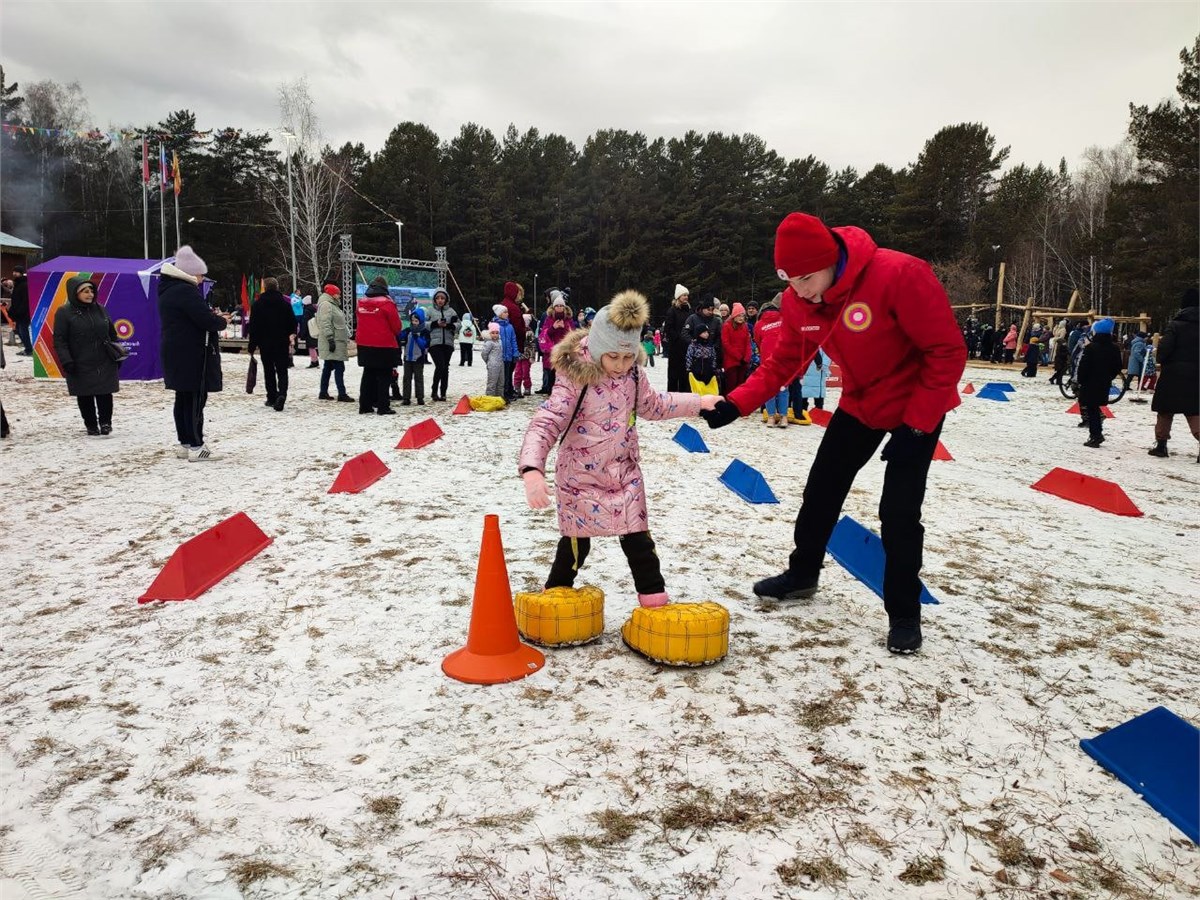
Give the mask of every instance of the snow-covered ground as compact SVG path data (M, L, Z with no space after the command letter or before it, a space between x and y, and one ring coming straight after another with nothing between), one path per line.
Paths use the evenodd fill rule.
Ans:
M223 461L198 465L176 459L168 393L155 383L122 386L111 439L88 438L63 384L33 382L29 360L10 356L0 389L15 435L0 444L4 512L0 769L0 893L4 898L339 897L453 898L1178 897L1200 893L1200 853L1181 833L1085 756L1077 742L1161 704L1200 723L1199 467L1182 421L1169 460L1148 458L1152 413L1122 400L1102 451L1090 450L1055 387L994 370L968 369L976 386L996 376L1018 387L1007 405L966 397L942 436L955 462L934 462L926 503L925 581L942 605L927 608L923 654L893 658L884 649L881 602L830 560L815 599L785 606L755 601L749 585L784 566L804 482L822 428L769 429L753 418L714 433L696 420L713 453L690 456L670 440L679 422L639 422L653 527L674 600L723 602L732 614L730 657L709 669L666 669L632 654L618 637L634 593L617 541L597 541L583 579L607 592L607 631L597 644L547 653L546 668L519 683L480 688L446 679L439 662L465 641L483 515L499 512L513 590L534 589L547 572L556 538L553 513L526 510L514 463L533 399L501 413L451 417L448 403L379 418L315 399L318 370L294 369L288 409L280 415L239 390L246 357L225 356L228 391L210 399L207 432ZM194 602L138 606L138 597L180 542L243 509L275 543ZM1119 519L1029 488L1055 465L1119 481L1146 517ZM393 471L361 495L326 494L342 461L373 448ZM748 506L716 481L734 456L764 471L780 505ZM883 465L875 460L862 472L845 511L874 530ZM416 453L393 450L406 424L436 414L446 437ZM454 366L450 396L482 392L484 369Z

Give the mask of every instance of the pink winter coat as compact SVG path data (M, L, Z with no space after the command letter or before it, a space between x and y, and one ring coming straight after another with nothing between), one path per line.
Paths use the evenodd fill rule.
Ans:
M1015 350L1018 339L1018 334L1015 326L1010 326L1010 330L1006 335L1002 342L1006 350Z
M637 417L655 420L699 414L700 396L688 393L658 393L652 388L643 365L646 359L639 348L636 367L620 379L609 378L587 352L587 331L577 329L564 338L552 353L557 379L550 397L537 409L526 431L518 462L518 470L534 469L544 472L547 458L567 427L584 385L588 388L567 436L559 448L554 472L560 533L568 537L620 536L649 530L645 487L640 465L638 434L632 414L636 405ZM638 372L636 399L634 370Z
M543 368L553 369L552 356L552 351L570 332L574 330L575 324L571 317L566 315L565 310L562 318L556 317L552 311L545 319L539 337L539 346L543 354Z

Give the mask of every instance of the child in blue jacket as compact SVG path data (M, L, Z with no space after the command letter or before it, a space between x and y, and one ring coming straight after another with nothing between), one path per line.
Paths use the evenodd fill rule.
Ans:
M517 397L513 384L513 376L516 364L521 355L521 350L518 346L515 329L509 319L508 309L502 304L493 305L494 321L500 327L500 341L504 366L504 398L507 402Z
M430 339L430 334L425 322L425 312L420 306L416 306L411 313L408 327L400 332L400 345L402 349L403 369L403 391L401 401L402 405L410 405L414 378L416 383L417 405L424 405L424 371Z

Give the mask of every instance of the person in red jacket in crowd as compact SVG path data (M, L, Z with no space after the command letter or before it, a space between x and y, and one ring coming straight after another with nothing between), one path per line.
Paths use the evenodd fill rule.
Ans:
M502 304L509 312L508 320L513 327L519 353L525 346L527 328L523 316L524 311L521 306L524 295L524 288L516 282L509 281L504 284ZM516 362L512 361L506 364L505 373L505 400L515 399L521 392L513 383Z
M403 328L395 303L389 294L386 279L380 276L371 282L356 308L357 319L355 336L358 348L358 363L363 369L360 385L359 413L385 415L396 414L390 405L391 373L400 360L397 336Z
M703 415L715 429L756 410L809 363L820 346L841 367L843 384L839 405L823 437L809 474L794 531L794 547L787 571L754 584L757 596L782 600L806 598L816 593L826 546L857 473L890 434L881 458L887 462L880 506L883 544L886 554L883 590L889 621L887 649L894 653L913 653L921 648L920 605L923 534L921 511L929 468L946 413L959 405L958 385L968 356L946 294L927 262L900 252L879 248L866 231L856 227L828 228L818 217L792 212L777 228L774 253L778 276L788 284L782 299L782 331L778 344L747 382Z
M722 327L721 344L724 352L725 380L724 388L726 392L730 392L743 383L747 377L751 355L751 334L746 322L746 309L741 303L734 302L729 320Z

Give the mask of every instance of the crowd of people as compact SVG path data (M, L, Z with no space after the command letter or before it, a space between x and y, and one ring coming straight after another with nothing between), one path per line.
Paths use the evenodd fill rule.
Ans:
M543 315L534 317L517 282L507 281L486 325L451 307L446 290L437 290L430 307L397 304L382 276L371 281L356 305L353 333L333 281L296 307L269 277L252 307L246 328L253 369L261 357L268 407L282 413L289 391L288 369L301 342L313 368L323 364L318 399L354 402L345 386L345 362L356 355L360 369L359 413L392 415L391 400L425 405L425 366L431 363L430 400L446 401L454 347L459 348L459 367L472 366L477 345L487 372L487 393L511 402L535 393L547 396L532 417L517 465L531 508L550 504L544 473L548 455L557 447L557 496L561 539L545 586L570 586L587 556L592 537L619 536L642 605L660 606L669 600L647 518L644 483L638 464L636 420L700 414L715 429L757 412L772 426L808 420L808 401L823 409L828 370L835 359L842 367L843 389L808 473L787 570L753 585L755 595L783 601L815 594L827 543L857 473L886 439L881 458L887 463L880 508L886 562L882 594L889 621L887 648L894 653L915 653L922 645L919 597L923 532L921 514L929 466L947 413L960 403L957 387L968 359L977 351L1014 357L1018 338L1015 323L999 343L960 327L928 263L878 246L862 228L830 228L813 216L793 212L776 229L775 265L785 288L762 306L724 303L706 293L692 309L689 289L679 284L661 329L651 327L647 299L629 290L601 309L572 311L569 288L546 290ZM1200 441L1200 338L1195 287L1156 345L1144 332L1131 335L1125 358L1115 341L1112 319L1050 330L1038 324L1028 338L1023 375L1035 376L1045 345L1060 381L1070 364L1091 448L1104 442L1101 410L1115 377L1155 377L1155 456L1166 456L1174 416L1182 414ZM161 269L157 292L164 385L173 395L178 457L198 462L218 458L204 441L204 412L209 394L222 389L220 338L232 316L214 311L205 298L206 263L186 245ZM78 275L66 283L67 302L53 318L53 348L88 435L110 434L124 350L91 279ZM4 314L27 354L28 288L21 268L5 288ZM643 365L667 357L667 391L650 389ZM541 385L533 391L532 365L541 360ZM0 406L2 434L9 425Z

